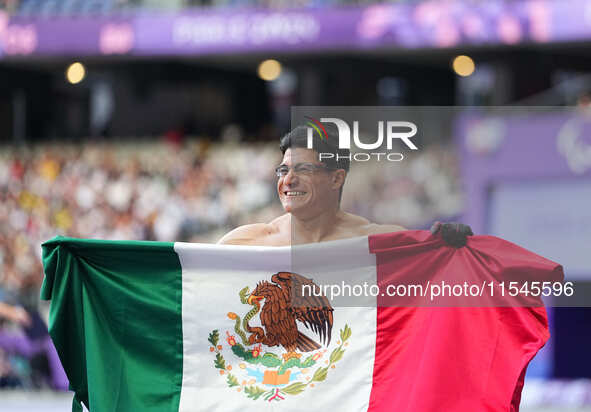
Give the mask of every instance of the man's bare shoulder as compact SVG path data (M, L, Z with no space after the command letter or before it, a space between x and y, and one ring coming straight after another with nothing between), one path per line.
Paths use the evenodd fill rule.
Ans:
M272 225L265 223L257 223L255 224L251 224L240 226L224 235L217 243L220 244L247 245L259 245L261 244L260 240L272 233Z
M285 226L289 224L284 214L268 223L259 223L240 226L226 234L217 242L218 244L239 245L274 246L283 246L285 242L283 238L289 239L289 233L285 234Z
M342 212L338 224L339 229L330 237L325 240L332 240L341 239L359 236L364 236L401 231L406 230L404 227L397 225L382 225L370 222L368 219L351 213Z
M364 227L364 235L374 235L386 233L390 233L407 230L407 229L401 226L397 225L379 224L374 223L370 223Z
M363 217L349 213L344 213L344 227L352 228L352 234L360 236L395 232L404 230L408 230L400 225L382 224L376 224Z

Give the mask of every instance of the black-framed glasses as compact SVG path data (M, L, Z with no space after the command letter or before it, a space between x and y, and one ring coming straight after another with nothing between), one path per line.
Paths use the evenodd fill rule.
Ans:
M299 175L312 175L315 171L320 170L328 171L333 170L323 164L309 163L299 163L290 168L285 165L280 165L275 169L275 173L277 177L283 177L287 176L290 170L293 170L294 174Z

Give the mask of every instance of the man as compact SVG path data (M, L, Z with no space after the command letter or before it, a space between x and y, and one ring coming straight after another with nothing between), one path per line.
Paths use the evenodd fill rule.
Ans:
M222 244L272 246L284 246L311 243L406 230L399 225L382 225L370 222L365 218L340 210L340 201L345 180L350 165L348 149L341 149L337 147L338 136L329 127L328 138L321 139L314 136L313 146L314 150L307 148L307 126L298 126L280 140L280 148L283 154L283 160L276 170L278 195L286 213L267 223L260 223L241 226L226 234L217 243ZM460 247L466 243L466 236L473 234L468 226L457 224L441 224L437 222L432 227L432 233L440 232L449 245ZM334 157L319 159L319 153L332 153Z

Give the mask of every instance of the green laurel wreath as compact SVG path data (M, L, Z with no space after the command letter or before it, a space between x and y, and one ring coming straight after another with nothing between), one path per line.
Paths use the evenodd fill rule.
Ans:
M263 399L269 401L275 400L277 401L285 399L279 395L297 395L305 391L309 385L315 382L321 382L326 379L330 368L340 360L341 360L346 350L343 347L352 334L351 328L347 324L340 331L340 335L341 341L339 346L332 351L329 357L329 365L317 368L308 382L295 382L281 389L272 389L268 390L256 385L245 386L244 391L247 397L254 400ZM284 363L277 364L280 360L275 354L269 353L257 358L248 357L247 353L242 345L239 344L232 346L232 351L241 358L251 363L273 364L273 367L280 366L277 373L282 374L288 369L292 367L305 367L313 366L316 362L310 357L306 358L302 363L299 359L291 359ZM216 329L209 334L208 340L214 348L215 355L214 364L215 368L225 371L226 367L225 359L218 348L219 336L219 331ZM228 387L232 388L240 385L235 375L228 373L226 380ZM234 346L240 346L235 351ZM253 359L260 359L260 361L253 361ZM263 359L267 356L268 362Z

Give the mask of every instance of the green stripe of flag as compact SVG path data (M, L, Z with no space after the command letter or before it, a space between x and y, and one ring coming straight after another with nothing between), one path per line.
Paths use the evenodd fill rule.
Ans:
M45 276L41 291L41 299L51 299L49 330L77 399L90 406L90 412L140 411L145 412L178 412L182 382L183 348L182 319L182 271L173 243L157 242L131 242L88 240L58 237L42 244Z

